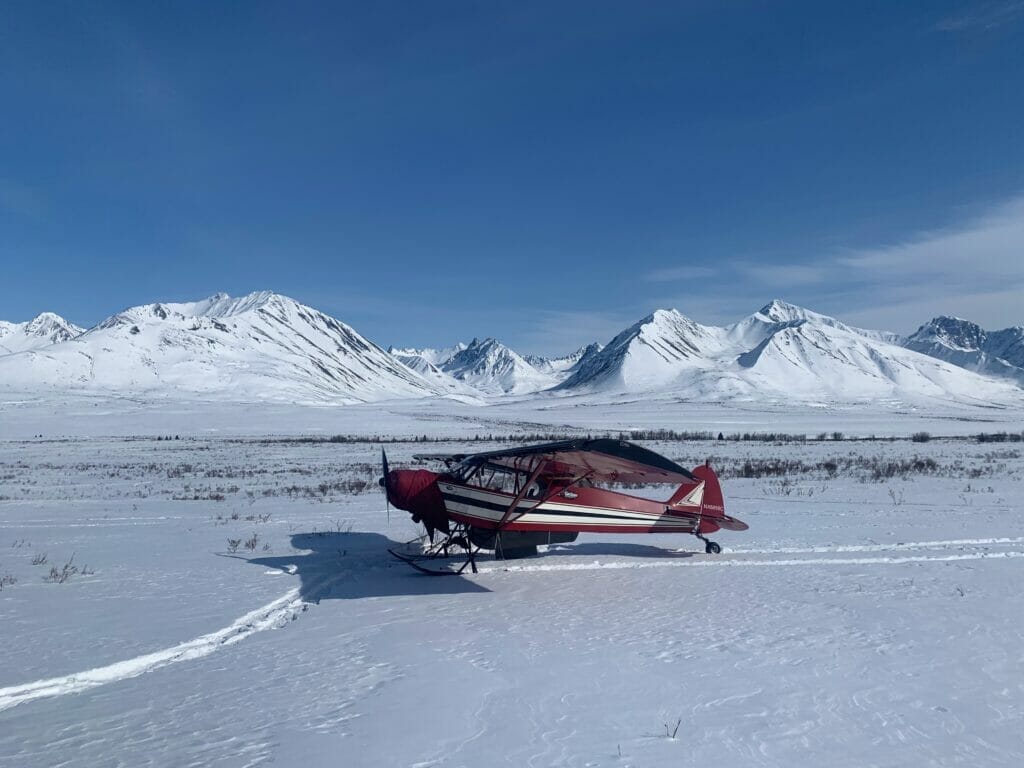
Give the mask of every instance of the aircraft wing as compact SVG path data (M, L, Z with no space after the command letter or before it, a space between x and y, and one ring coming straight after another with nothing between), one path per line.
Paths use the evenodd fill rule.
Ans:
M575 439L472 454L419 455L414 458L454 461L471 465L490 464L526 471L533 471L540 462L545 463L540 473L553 476L587 477L593 481L639 483L670 483L699 482L699 478L683 467L652 451L629 442L606 438L602 439Z

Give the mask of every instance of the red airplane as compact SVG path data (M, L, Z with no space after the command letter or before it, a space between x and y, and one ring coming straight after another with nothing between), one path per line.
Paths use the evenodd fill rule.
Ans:
M390 471L382 449L383 475L380 481L389 503L412 514L414 522L423 522L428 534L406 544L405 551L390 550L396 557L427 573L461 573L469 564L476 573L475 551L492 549L503 558L536 555L538 545L573 542L580 532L623 533L688 533L704 541L707 554L718 554L722 547L704 536L720 529L743 531L749 526L726 514L717 474L706 464L691 471L654 452L631 443L612 439L576 439L473 454L417 455L414 459L443 461L447 470L439 473L423 469ZM661 483L679 486L667 501L658 501L609 490L598 485L644 485ZM454 555L466 558L459 568L432 568L430 561L445 561ZM444 535L435 543L435 532Z

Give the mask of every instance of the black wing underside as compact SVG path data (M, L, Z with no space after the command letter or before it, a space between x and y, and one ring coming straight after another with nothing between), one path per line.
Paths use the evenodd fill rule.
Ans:
M524 471L533 471L542 463L541 474L580 477L585 476L595 481L641 483L672 483L699 482L698 478L685 468L661 455L630 442L604 438L600 439L576 439L477 453L423 454L413 457L418 459L443 461L448 465L474 466L488 464Z

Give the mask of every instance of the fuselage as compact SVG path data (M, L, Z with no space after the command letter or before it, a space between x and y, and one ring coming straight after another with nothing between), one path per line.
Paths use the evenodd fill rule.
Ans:
M716 478L713 495L706 493L704 479L677 491L669 501L659 501L601 488L573 484L541 483L531 494L518 489L512 491L461 481L449 474L434 473L422 470L394 470L389 473L389 499L395 506L413 513L414 520L426 522L430 527L447 531L450 521L485 530L551 532L651 533L712 533L720 529L745 530L746 524L725 515Z
M449 519L482 528L515 531L563 531L641 533L688 533L716 531L719 527L709 520L701 520L699 504L672 508L661 502L597 488L575 487L547 493L539 497L523 497L512 510L515 494L462 484L439 478L438 485Z

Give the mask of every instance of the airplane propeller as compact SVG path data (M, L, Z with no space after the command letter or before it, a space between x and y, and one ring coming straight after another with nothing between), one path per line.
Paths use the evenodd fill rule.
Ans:
M387 518L389 524L390 521L390 495L389 469L386 454L384 449L382 446L382 465L383 475L379 482L380 486L384 488L386 500Z
M388 522L390 522L390 503L395 499L396 507L410 512L414 523L423 523L432 542L435 530L438 526L436 520L430 517L437 512L429 505L433 502L427 501L426 520L424 516L424 502L423 498L424 482L432 483L436 475L422 470L401 472L396 470L396 478L391 477L386 454L382 446L381 457L383 474L379 481L379 485L384 488L387 504ZM441 516L444 521L444 528L447 532L447 525L442 505ZM438 491L438 502L442 504ZM411 479L409 475L416 476Z

